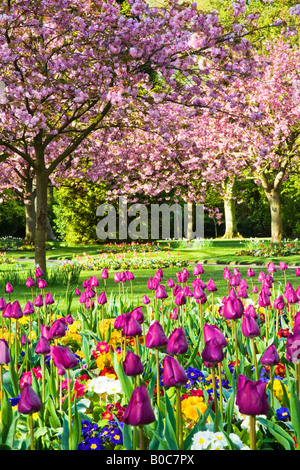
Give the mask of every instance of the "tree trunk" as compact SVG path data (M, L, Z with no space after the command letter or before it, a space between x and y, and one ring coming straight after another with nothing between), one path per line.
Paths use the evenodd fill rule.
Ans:
M25 240L32 242L35 240L35 226L36 222L35 211L35 203L34 198L35 200L33 189L33 183L31 178L29 178L26 183L24 200L25 204Z
M47 189L48 183L48 176L44 170L38 170L36 173L36 219L35 242L35 260L36 264L40 266L44 273L46 273L46 247L47 225L47 197L48 193Z
M233 178L232 180L223 184L223 188L225 189L225 194L223 199L224 203L225 227L225 232L222 238L228 239L240 237L240 235L237 229L236 214L235 199L233 198L234 192L234 184L235 182Z
M269 203L270 208L271 220L271 238L273 243L280 243L282 240L282 220L281 205L279 191L274 189L269 190L264 190Z

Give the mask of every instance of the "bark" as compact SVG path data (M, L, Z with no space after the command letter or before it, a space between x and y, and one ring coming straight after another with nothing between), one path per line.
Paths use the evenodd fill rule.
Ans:
M222 238L228 239L240 237L242 236L239 233L237 228L236 213L235 199L233 198L234 194L234 186L235 182L233 178L232 181L224 182L223 187L225 191L225 194L223 199L224 203L225 227L225 232Z
M269 190L264 190L269 203L270 208L271 220L271 238L273 243L280 243L282 240L282 217L280 197L279 191L275 189Z
M35 211L35 203L34 199L35 199L33 188L33 183L31 178L29 178L26 183L24 199L25 205L25 240L30 242L34 241L35 237L35 226L36 222Z
M35 263L40 266L42 270L46 273L46 245L47 223L47 196L48 176L45 171L40 170L36 172L36 218L35 241Z

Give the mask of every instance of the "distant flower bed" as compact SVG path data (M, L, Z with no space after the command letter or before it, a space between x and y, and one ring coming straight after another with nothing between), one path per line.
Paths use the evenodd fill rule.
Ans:
M156 258L151 259L141 258L127 258L119 258L119 259L107 257L106 258L94 257L87 256L83 257L80 256L76 258L76 261L80 263L82 270L100 270L105 268L114 270L141 269L165 268L174 267L184 267L188 265L187 261L169 257L164 259Z
M135 252L139 253L148 252L152 252L167 251L172 249L172 248L169 242L167 245L162 245L158 242L149 242L145 243L139 242L133 242L129 243L112 243L106 244L100 247L97 251L97 253L124 253L128 252L130 253Z
M252 248L240 251L234 254L237 256L243 256L264 257L268 257L272 256L275 257L279 257L295 255L300 253L300 245L298 240L293 240L295 241L291 241L280 243L261 243L257 244Z

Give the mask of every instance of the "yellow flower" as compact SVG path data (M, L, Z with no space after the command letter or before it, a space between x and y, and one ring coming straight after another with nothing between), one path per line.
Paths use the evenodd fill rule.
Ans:
M203 401L203 397L194 396L190 396L182 401L182 413L184 414L185 418L193 421L197 421L199 417L198 416L197 408L199 410L202 415L203 415L207 408L207 404Z
M283 401L283 386L281 380L277 379L276 378L273 382L273 393L277 399L281 402ZM284 385L287 396L289 396L288 390L286 385ZM270 385L270 382L269 383Z

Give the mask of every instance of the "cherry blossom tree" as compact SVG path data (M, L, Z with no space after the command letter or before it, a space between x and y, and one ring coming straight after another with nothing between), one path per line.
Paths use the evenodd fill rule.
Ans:
M101 130L106 131L124 126L137 108L141 119L165 99L188 106L207 106L207 90L212 86L209 80L210 68L223 68L229 81L234 79L238 74L251 74L252 66L250 41L246 39L245 25L242 32L236 27L230 32L223 29L216 10L205 14L198 10L196 4L186 5L170 0L161 8L151 8L142 0L129 0L130 13L122 14L118 2L67 0L8 0L0 5L0 52L2 68L0 79L5 91L1 93L0 118L0 146L1 162L8 159L12 162L21 159L34 173L36 184L36 200L35 261L46 271L45 242L47 214L47 189L49 182L57 172L63 173L67 167L76 165L94 149L94 136ZM238 24L238 14L243 11L245 2L241 0L234 3L235 19ZM209 66L198 67L199 57L212 59ZM212 100L217 101L217 86L209 97L210 105ZM156 89L151 78L154 74L161 85Z

